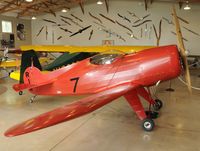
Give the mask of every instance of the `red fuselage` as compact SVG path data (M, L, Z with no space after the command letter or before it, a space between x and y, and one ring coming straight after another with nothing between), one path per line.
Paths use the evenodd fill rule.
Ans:
M115 59L111 64L97 65L91 63L90 58L73 64L51 72L43 75L43 80L54 79L55 81L51 84L38 87L30 89L30 92L35 94L42 95L70 95L89 94L96 93L121 84L128 82L139 85L143 86L147 86L154 85L156 82L168 80L177 77L181 72L181 66L180 62L178 48L174 45L153 48L136 53L127 55L123 55ZM40 79L37 79L39 84Z

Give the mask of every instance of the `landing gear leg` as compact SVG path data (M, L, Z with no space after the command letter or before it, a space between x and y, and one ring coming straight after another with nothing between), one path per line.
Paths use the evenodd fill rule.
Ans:
M163 105L161 101L157 99L154 100L152 97L151 93L149 89L147 90L144 88L139 88L141 89L137 89L137 93L142 97L149 103L149 107L148 111L145 112L148 118L154 119L158 117L158 112L155 112L161 109L162 105ZM153 111L152 109L153 107Z
M31 97L29 102L32 103L33 103L37 95L35 95Z
M130 105L137 115L140 120L142 120L142 127L144 130L150 132L148 131L152 131L155 125L153 119L151 119L151 117L146 114L143 107L139 97L138 98L138 93L134 90L130 92L129 92L126 94L124 96Z

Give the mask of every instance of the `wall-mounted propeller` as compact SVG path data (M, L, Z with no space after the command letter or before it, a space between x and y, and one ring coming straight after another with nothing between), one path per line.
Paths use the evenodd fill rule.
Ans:
M173 15L172 15L173 17L176 29L177 38L179 50L180 50L180 54L182 59L183 65L184 63L185 73L184 71L186 81L188 88L189 92L192 93L191 80L190 75L189 68L186 55L186 50L184 45L183 40L182 34L179 22L176 12L175 7L173 7Z

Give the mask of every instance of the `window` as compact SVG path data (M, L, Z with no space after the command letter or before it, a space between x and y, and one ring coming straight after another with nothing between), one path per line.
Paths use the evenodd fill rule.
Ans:
M114 60L120 56L122 55L119 54L101 54L97 55L91 58L90 61L92 64L101 65L107 64L111 64Z
M10 21L2 21L2 32L5 33L12 33L12 22Z

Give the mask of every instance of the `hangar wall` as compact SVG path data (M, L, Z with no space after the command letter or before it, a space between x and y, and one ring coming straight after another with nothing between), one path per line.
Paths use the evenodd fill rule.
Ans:
M166 4L155 2L151 5L147 11L145 11L143 3L135 2L127 0L125 1L120 1L117 0L113 1L109 1L109 13L106 12L105 4L101 5L97 5L96 2L87 2L84 6L85 12L84 16L79 6L71 9L69 12L65 13L57 12L57 18L50 14L38 17L38 19L32 21L32 44L45 44L52 45L50 44L63 45L102 45L102 40L114 40L114 45L156 45L156 40L154 32L152 26L154 24L158 31L159 22L162 17L172 20L171 13L172 4L168 3ZM200 14L200 5L192 5L192 9L188 11L178 9L178 5L176 6L178 15L191 23L187 24L181 22L182 26L186 27L200 34L200 22L198 14ZM79 31L80 27L72 23L70 23L74 26L67 25L63 22L60 19L60 15L66 16L71 18L78 23L84 27L91 25L93 26L85 31L73 37L69 37L70 33L65 32L58 27L50 23L44 21L41 19L48 19L56 22L60 24L65 24L63 27L73 32ZM195 35L183 28L182 29L183 35L188 41L185 42L186 47L192 55L200 55L199 44L200 40L200 36ZM172 25L167 23L167 21L163 20L162 27L162 33L160 43L160 45L172 44L176 43L176 36L170 32L175 31L175 27ZM137 16L142 17L148 14L152 14L147 18L153 21L149 22L138 27L130 27L134 24L126 21L121 18L117 15L118 13L123 16L125 16L133 22L137 19L133 17L126 11L134 12ZM120 39L115 35L111 35L102 31L102 27L94 23L95 19L89 16L89 12L101 19L104 25L108 31L114 32L123 37L125 40ZM101 17L99 13L103 14L111 19L116 20L120 23L130 28L133 32L133 33L139 40L130 37L127 33L128 31L130 34L130 31ZM73 18L71 14L77 16L83 20L83 23ZM92 29L94 30L91 40L89 40L89 36ZM39 36L36 36L42 27L45 27L42 31ZM141 38L141 28L144 31ZM46 35L46 30L47 28L48 35ZM61 35L61 39L57 40Z
M12 30L14 35L15 41L15 47L17 47L17 48L22 45L24 45L31 44L32 42L31 29L32 31L31 26L31 21L26 19L18 19L20 18L6 16L0 15L0 39L2 39L2 28L1 21L3 20L7 21L11 21L12 23ZM17 24L20 24L18 23L23 24L24 24L25 30L25 40L19 40L17 37ZM4 33L5 36L9 37L10 34L8 33Z

